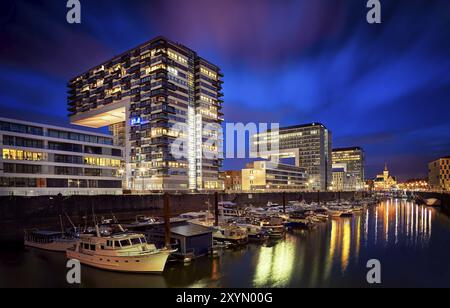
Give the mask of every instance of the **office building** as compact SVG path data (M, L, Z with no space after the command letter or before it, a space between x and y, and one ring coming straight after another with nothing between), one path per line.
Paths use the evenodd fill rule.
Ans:
M333 170L340 170L345 169L344 180L345 180L342 187L336 187L333 184L333 190L341 190L354 191L363 190L365 186L365 155L363 149L359 147L353 147L349 148L344 148L334 149L332 153L333 174L335 171ZM343 189L336 189L341 188Z
M111 59L70 80L69 85L69 108L71 123L78 125L97 128L108 126L116 141L125 147L125 187L130 191L202 191L221 189L222 185L219 180L219 170L221 163L223 137L220 129L214 130L223 122L222 105L222 75L220 68L197 55L193 50L162 37L158 37ZM179 147L183 155L174 154L173 147L180 139L184 143Z
M297 167L292 165L277 163L270 161L258 161L248 164L246 168L242 170L242 189L245 191L302 191L306 190L308 178L304 168Z
M430 163L429 164L429 189L436 191L450 191L450 155L436 160Z
M275 161L290 158L295 158L295 166L305 169L309 179L307 188L310 190L326 190L331 189L332 175L332 134L323 124L317 123L307 124L281 128L278 132L269 130L252 137L252 147L251 151L254 156Z
M347 170L347 164L343 163L340 164L333 164L332 175L332 190L335 191L354 191L355 189L356 184L356 180L354 176L350 173Z
M113 138L107 135L35 123L4 118L0 118L0 150L2 154L0 162L0 195L23 195L27 196L46 195L70 195L83 194L87 195L110 194L122 194L122 180L123 148L113 145Z

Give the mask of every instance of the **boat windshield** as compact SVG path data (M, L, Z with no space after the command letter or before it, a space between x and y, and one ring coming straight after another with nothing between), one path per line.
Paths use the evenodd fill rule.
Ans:
M134 245L140 245L141 243L140 238L132 238L131 240L131 244Z

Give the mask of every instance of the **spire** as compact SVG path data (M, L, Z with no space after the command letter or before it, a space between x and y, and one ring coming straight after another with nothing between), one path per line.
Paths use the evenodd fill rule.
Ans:
M388 171L387 163L385 163L385 167L384 171Z

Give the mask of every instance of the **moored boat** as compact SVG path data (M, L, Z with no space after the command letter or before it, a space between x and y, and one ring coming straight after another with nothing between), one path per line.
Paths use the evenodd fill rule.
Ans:
M39 230L25 230L24 239L24 245L28 247L36 248L49 251L60 252L65 252L68 248L72 247L76 244L77 240L74 235L68 235L64 233L60 232Z
M98 231L96 235L90 234L83 234L73 248L69 248L66 252L67 258L79 260L82 264L101 269L122 272L145 273L163 273L168 257L174 251L167 249L157 249L155 245L147 243L145 236L141 234L136 234L125 232L102 237Z
M247 244L248 242L248 235L246 231L239 227L237 226L229 225L227 226L223 226L215 227L215 231L213 233L213 239L219 242L227 242L231 243L235 245L240 245Z

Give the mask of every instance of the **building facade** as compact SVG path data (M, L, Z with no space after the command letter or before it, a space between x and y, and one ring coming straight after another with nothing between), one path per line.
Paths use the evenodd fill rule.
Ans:
M242 190L247 191L302 191L306 190L308 178L304 168L297 167L292 165L276 163L269 161L258 161L248 164L246 168L242 170Z
M307 188L311 190L321 190L323 191L331 189L332 177L332 133L323 124L317 123L307 124L281 128L277 131L269 131L253 136L251 141L252 147L251 151L253 156L273 160L277 160L287 158L295 158L295 166L305 169L309 178Z
M332 175L332 190L335 191L355 191L356 181L355 177L347 170L347 164L341 164L343 163L339 164L333 164Z
M108 126L114 135L116 141L125 147L125 187L130 190L143 191L199 191L220 189L222 185L219 180L219 170L221 164L223 136L219 126L223 122L222 105L222 74L220 68L200 57L191 49L162 37L158 37L109 60L72 79L69 83L69 96L68 100L71 123L96 128Z
M333 184L333 190L339 190L354 191L363 190L365 186L365 155L363 149L359 147L352 147L350 148L346 148L334 149L332 153L332 159L333 169L340 170L345 169L345 175L344 179L346 183L343 183L343 187L336 187Z
M45 195L68 195L83 194L88 195L111 194L122 194L123 158L123 148L114 145L112 136L59 127L4 118L0 118L0 150L2 154L0 162L0 195L24 195L28 196Z
M220 178L224 185L223 189L227 191L242 191L242 171L236 170L228 170L230 171L226 171L220 172Z
M383 174L377 175L373 182L374 188L375 190L384 191L385 191L398 188L397 187L397 179L394 177L390 175L390 172L387 166L386 164L384 169Z
M450 156L444 157L430 163L429 164L429 189L437 191L450 191Z

